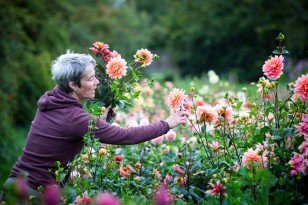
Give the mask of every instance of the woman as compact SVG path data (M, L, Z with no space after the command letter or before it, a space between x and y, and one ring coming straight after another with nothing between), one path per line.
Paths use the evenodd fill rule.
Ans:
M95 70L96 62L90 55L71 53L69 52L58 57L53 63L51 68L52 78L57 84L53 90L45 93L38 101L38 109L31 126L23 152L13 167L5 185L13 184L20 173L27 173L27 178L28 194L32 194L36 195L36 191L39 186L46 186L55 181L55 175L56 167L54 161L60 161L62 167L66 167L67 163L73 160L76 154L80 152L84 144L83 137L88 131L89 117L89 113L83 110L80 101L84 99L91 99L95 97L95 90L99 82L95 76ZM96 125L98 128L94 134L102 143L118 145L124 145L135 144L153 139L162 135L178 125L185 123L188 115L184 110L173 114L165 120L145 126L124 129L107 123L102 119L98 119Z

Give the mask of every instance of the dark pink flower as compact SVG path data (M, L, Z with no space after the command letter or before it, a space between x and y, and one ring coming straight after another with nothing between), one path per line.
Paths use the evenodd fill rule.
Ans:
M297 126L295 126L297 129L299 133L299 135L303 135L305 138L308 137L308 116L306 113L304 116L303 114L302 120L304 121L300 122Z
M53 184L55 185L50 185L45 188L42 195L43 199L46 205L58 205L60 202L61 197L60 190L58 186L59 185Z
M221 184L220 181L216 181L218 182L216 184L210 183L209 184L212 188L212 190L209 190L205 192L206 194L215 195L220 195L227 196L227 192L226 194L225 189Z
M115 158L114 156L114 161L117 161L115 162L120 163L123 159L123 157L121 156L116 156Z
M102 192L104 193L99 193L96 198L95 200L97 205L119 205L121 204L118 198L110 193L108 192Z
M179 165L177 164L175 165L174 166L174 170L181 174L185 174L185 171L181 169Z
M173 200L171 199L173 198L168 189L166 186L162 185L163 186L160 186L156 189L154 197L154 205L169 205L171 204Z
M283 74L282 69L283 71L283 65L284 67L283 60L284 60L283 56L279 55L281 56L275 56L268 60L267 60L263 66L262 71L263 71L265 76L270 79L272 80L276 80L277 79Z
M28 194L27 193L27 187L26 178L22 176L18 176L20 177L17 177L16 182L17 190L19 197L23 198L23 199L27 198Z
M300 101L307 102L308 102L308 74L304 75L303 75L297 79L295 83L295 87L294 91L297 96L302 100Z
M290 159L289 164L293 170L294 170L298 172L303 172L303 168L302 163L304 159L303 156L299 155L301 154L295 153L294 153L292 158Z

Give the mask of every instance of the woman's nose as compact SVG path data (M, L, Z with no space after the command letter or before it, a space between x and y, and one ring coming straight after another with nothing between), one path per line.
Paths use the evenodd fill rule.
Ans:
M97 81L95 81L96 85L99 84L99 81L95 76L95 80Z

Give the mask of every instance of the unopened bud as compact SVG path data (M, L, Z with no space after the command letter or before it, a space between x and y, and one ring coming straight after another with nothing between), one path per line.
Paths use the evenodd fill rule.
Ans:
M255 82L251 82L250 85L253 86L255 85Z
M287 85L291 88L295 88L295 84L294 83L290 83Z
M143 165L139 162L138 161L135 165L135 168L140 169L142 166Z
M194 92L195 90L194 86L193 88L192 86L190 89L191 92Z
M242 92L247 92L247 88L245 87L243 87L242 90Z
M82 159L85 161L89 160L88 159L88 155L84 154L86 155L82 155Z
M106 154L108 153L106 149L102 148L99 150L99 155L102 156L108 155Z
M101 108L101 112L104 113L105 113L106 109L103 105Z
M141 178L139 176L135 176L137 177L134 177L134 181L137 182L137 183L141 181Z

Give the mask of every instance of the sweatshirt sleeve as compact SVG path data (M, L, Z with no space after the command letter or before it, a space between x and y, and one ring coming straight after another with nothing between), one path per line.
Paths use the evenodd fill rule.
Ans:
M166 121L162 121L148 125L144 126L127 128L121 128L117 126L112 125L103 121L99 119L97 122L97 128L95 131L95 137L99 138L99 139L102 143L118 145L125 145L136 144L150 140L158 137L168 132L169 130L169 126L167 122Z
M158 137L168 132L170 128L166 121L162 121L148 125L144 126L127 128L122 128L108 123L104 121L99 118L96 119L95 127L96 127L94 135L97 138L103 143L117 145L127 145L136 144L150 140ZM89 113L85 112L86 111L82 111L77 113L71 123L72 123L70 127L72 134L82 137L86 134L88 130L89 120Z

